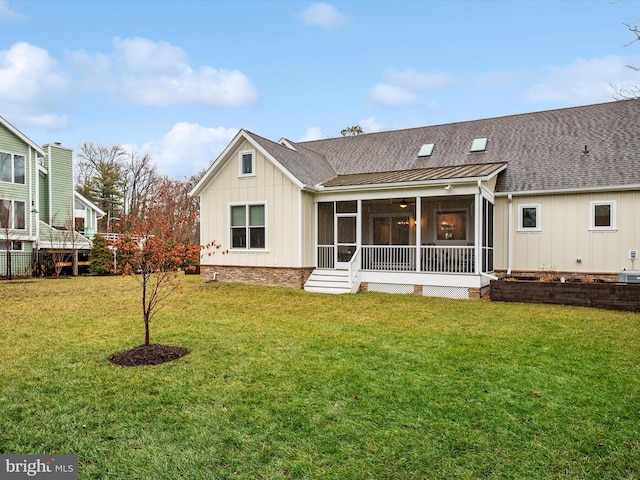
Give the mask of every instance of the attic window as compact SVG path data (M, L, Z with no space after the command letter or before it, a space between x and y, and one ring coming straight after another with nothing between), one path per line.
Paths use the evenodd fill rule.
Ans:
M418 157L427 157L431 156L435 145L434 143L430 143L428 144L423 144L420 149L418 155Z
M256 175L255 162L255 151L241 151L239 154L239 177L245 177L254 176Z
M477 138L473 140L471 145L470 152L478 152L485 151L488 139L489 138L483 137L481 138Z

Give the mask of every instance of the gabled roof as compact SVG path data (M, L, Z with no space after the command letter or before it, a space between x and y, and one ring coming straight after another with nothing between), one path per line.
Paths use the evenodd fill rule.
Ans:
M30 139L20 131L4 118L0 116L0 123L4 126L15 135L41 155L44 156L46 155L46 152L38 145Z
M444 167L460 167L466 179L474 176L472 170L483 164L499 173L495 191L505 193L559 191L616 188L639 188L640 180L640 100L625 100L613 102L425 127L303 142L294 142L283 138L277 143L242 129L190 193L195 196L205 188L224 158L241 137L251 142L301 188L332 187L355 185L371 185L393 182L397 183L435 180L435 176L447 171ZM418 156L422 146L431 144L430 155ZM460 171L450 171L450 175L460 175Z
M98 217L101 218L105 216L106 212L103 211L96 205L90 200L85 197L78 192L74 190L74 197L86 206L92 209L96 212Z
M295 150L283 144L274 142L248 131L246 131L249 136L274 158L285 168L305 185L315 185L327 179L336 176L336 172L323 155L307 148L302 144L286 141L295 147Z
M238 143L244 140L248 141L264 154L267 158L300 188L312 186L326 179L335 177L336 173L321 155L304 147L293 149L287 146L272 141L244 129L239 131L222 153L216 159L198 182L188 194L192 196L199 195L225 164L230 154Z
M40 221L40 226L39 247L45 249L68 249L72 248L83 249L90 249L92 246L92 242L87 238L77 232L69 230L58 230L43 221Z

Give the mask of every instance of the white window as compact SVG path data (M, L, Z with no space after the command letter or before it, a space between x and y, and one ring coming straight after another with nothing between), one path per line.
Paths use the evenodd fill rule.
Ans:
M255 176L255 151L242 151L239 155L239 176L243 177L251 176Z
M518 231L541 231L541 221L540 212L541 208L540 204L524 204L519 206L518 227Z
M23 242L19 241L12 241L0 240L0 251L5 251L9 250L9 249L13 251L22 251L24 250L23 246ZM10 247L8 250L7 246L8 244Z
M266 249L266 204L243 204L230 206L230 227L231 245L232 249L257 250L262 250Z
M17 229L24 230L26 223L26 215L25 202L6 200L0 200L0 228Z
M594 201L590 203L590 230L616 230L616 205L615 201Z
M21 184L25 184L25 157L21 155L13 155L9 153L0 152L0 181Z

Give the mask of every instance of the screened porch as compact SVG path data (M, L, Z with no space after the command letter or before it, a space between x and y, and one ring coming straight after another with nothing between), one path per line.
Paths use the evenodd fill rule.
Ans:
M375 272L409 272L463 274L469 275L493 271L493 204L479 195L422 197L323 202L317 203L317 269L353 269Z

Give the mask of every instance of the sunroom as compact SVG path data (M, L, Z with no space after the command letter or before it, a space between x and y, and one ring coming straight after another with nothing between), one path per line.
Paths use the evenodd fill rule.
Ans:
M469 298L470 289L478 292L489 283L493 269L493 208L495 179L506 166L501 163L415 170L411 171L338 177L325 185L316 202L316 268L305 286L306 290L336 293L356 292L364 286L366 290L464 298ZM382 182L384 175L393 176L394 182Z

